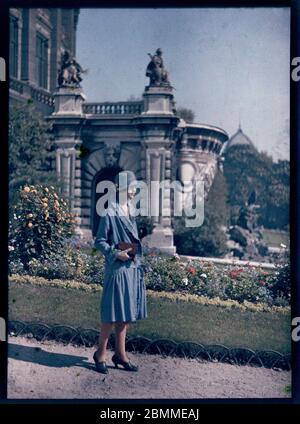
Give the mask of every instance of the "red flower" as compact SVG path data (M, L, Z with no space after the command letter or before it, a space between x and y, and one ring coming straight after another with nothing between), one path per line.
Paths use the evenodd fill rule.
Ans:
M243 272L243 268L239 268L241 269L238 269L230 271L229 275L233 278L237 278L235 277L239 276L239 274Z
M197 271L194 267L189 267L188 269L188 273L189 272L193 275L195 275Z

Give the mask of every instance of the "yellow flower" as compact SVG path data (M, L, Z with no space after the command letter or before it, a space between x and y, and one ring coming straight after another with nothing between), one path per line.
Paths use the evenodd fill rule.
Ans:
M46 191L44 192L47 192L48 194L49 190L46 186L44 190Z
M32 215L31 213L27 215L27 218L32 218L33 217L33 213Z
M43 207L46 207L44 208L48 207L48 204L47 203L43 203Z
M33 226L32 222L29 222L28 225L29 229L30 228Z
M24 187L23 191L27 193L30 192L30 188L27 186L25 187Z

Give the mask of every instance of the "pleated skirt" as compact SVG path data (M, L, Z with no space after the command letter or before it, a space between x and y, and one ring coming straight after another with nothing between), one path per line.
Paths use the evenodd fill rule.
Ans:
M114 322L118 321L125 322L133 322L148 317L146 290L144 278L144 272L142 268L138 267L125 267L115 272L105 272L105 277L104 279L100 312L101 322Z

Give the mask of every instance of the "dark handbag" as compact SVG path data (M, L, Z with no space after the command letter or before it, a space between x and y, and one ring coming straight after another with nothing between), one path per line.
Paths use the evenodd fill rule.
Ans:
M129 257L130 257L133 261L137 252L137 247L139 246L135 243L125 242L119 242L116 246L116 248L122 251L128 249L128 248L132 248L133 249L127 252L127 253Z

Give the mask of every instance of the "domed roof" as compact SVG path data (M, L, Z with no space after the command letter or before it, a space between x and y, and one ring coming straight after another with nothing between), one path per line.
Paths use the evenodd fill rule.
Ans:
M224 151L227 150L232 147L238 145L248 145L256 149L255 145L254 144L250 138L242 131L241 127L239 127L237 131L229 140L224 147Z

